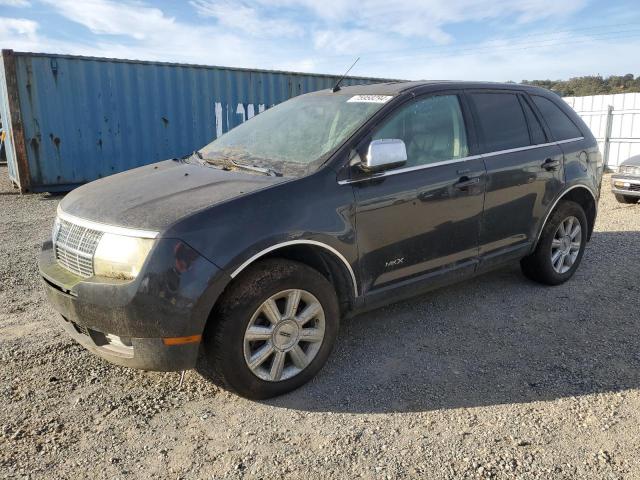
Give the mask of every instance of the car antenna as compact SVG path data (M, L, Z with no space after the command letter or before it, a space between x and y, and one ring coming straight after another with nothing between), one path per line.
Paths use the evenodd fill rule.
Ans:
M341 90L340 85L340 84L344 79L349 72L353 67L359 61L360 57L358 57L345 73L342 76L335 85L332 90L333 93L337 92Z

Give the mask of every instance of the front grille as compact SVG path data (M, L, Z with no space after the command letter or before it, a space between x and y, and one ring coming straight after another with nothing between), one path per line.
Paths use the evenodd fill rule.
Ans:
M89 329L85 326L76 323L72 321L71 322L71 323L74 328L78 333L86 336L90 336Z
M627 175L640 176L640 166L624 165L619 168L619 173Z
M640 184L630 184L629 188L628 189L632 191L640 191Z
M54 244L55 256L59 264L68 270L82 277L91 277L93 274L93 257L99 241L102 235L102 232L77 225L65 220L60 219L59 227L53 240Z

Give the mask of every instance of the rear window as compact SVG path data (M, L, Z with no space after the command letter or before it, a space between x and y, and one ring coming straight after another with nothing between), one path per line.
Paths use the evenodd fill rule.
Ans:
M486 152L505 150L527 146L531 145L527 124L517 94L507 93L472 93L470 96L474 105L479 118L479 126L484 142Z
M549 99L536 95L532 95L532 99L540 111L550 130L553 136L556 141L581 137L582 133L568 116L556 105Z

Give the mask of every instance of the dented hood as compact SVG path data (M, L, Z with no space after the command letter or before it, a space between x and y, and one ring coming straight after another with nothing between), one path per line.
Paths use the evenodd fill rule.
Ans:
M139 229L152 230L161 232L181 218L202 209L263 188L288 180L286 177L274 177L242 171L226 171L208 166L170 160L138 168L95 181L80 187L71 192L61 201L60 206L63 212L88 220L107 224Z

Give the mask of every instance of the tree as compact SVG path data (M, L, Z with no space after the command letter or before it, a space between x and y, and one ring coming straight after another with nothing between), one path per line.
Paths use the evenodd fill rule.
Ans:
M627 74L623 76L611 76L604 78L600 75L592 76L575 77L568 80L534 80L530 81L524 80L521 84L539 86L553 91L562 96L581 96L622 93L640 92L640 76L636 77L632 74Z

